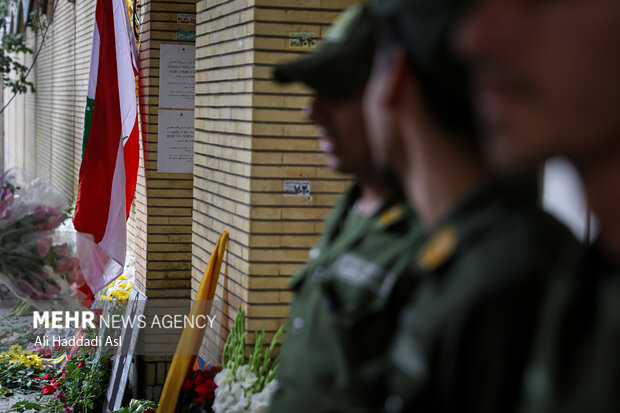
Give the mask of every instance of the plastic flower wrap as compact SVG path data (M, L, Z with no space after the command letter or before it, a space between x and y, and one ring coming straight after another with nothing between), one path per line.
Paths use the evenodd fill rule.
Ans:
M14 170L0 176L0 282L8 287L15 296L38 308L78 308L82 296L77 287L85 283L78 260L74 256L73 241L55 231L68 216L68 206L64 196L50 185L24 171Z
M274 379L277 365L270 356L277 343L277 339L282 334L283 326L278 330L274 336L269 347L263 353L263 347L265 336L265 330L256 334L254 351L246 363L245 354L245 317L243 311L239 310L234 323L223 350L222 361L223 370L215 376L214 382L218 386L215 390L215 397L212 409L216 413L259 413L266 412L277 384Z

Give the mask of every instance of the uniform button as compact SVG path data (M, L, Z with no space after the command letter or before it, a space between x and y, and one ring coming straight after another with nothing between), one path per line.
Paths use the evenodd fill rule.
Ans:
M323 279L325 271L325 268L321 266L317 266L313 274L313 281L318 283L319 282Z
M387 412L390 413L397 413L402 411L403 405L403 401L401 397L396 395L391 395L385 400L385 404L384 406Z
M298 335L302 332L305 325L305 321L302 317L298 317L294 319L292 324L293 328L292 330L293 334Z

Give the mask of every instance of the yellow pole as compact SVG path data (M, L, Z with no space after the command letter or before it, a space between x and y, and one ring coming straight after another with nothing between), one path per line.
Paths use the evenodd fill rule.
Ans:
M205 328L192 327L185 327L169 370L159 402L158 413L171 413L175 411L182 385L187 373L194 363L204 335ZM204 273L190 313L190 317L196 317L201 314L209 314L214 296L228 238L228 231L224 231L218 240Z

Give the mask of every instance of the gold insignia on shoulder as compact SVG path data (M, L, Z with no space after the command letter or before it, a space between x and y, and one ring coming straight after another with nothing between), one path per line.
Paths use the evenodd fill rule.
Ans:
M402 217L405 211L405 207L401 204L397 204L389 208L381 214L378 221L381 226L385 227L389 226L395 222Z
M449 259L455 251L458 244L458 235L456 229L453 227L448 226L437 229L429 239L421 249L418 254L418 263L421 269L427 271L431 271L439 267Z

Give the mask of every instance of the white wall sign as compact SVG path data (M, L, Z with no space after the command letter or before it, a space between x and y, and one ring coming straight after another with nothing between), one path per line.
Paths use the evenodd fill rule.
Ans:
M310 189L310 181L291 180L289 181L284 181L284 195L289 196L310 197L311 192Z
M159 106L164 108L187 109L194 109L195 81L195 46L163 44L160 47L160 66L159 89Z
M158 125L157 171L163 173L193 173L193 167L194 120L194 111L168 110L159 110L158 115L159 120Z
M196 23L195 14L191 13L177 13L177 24L186 24L193 25Z

